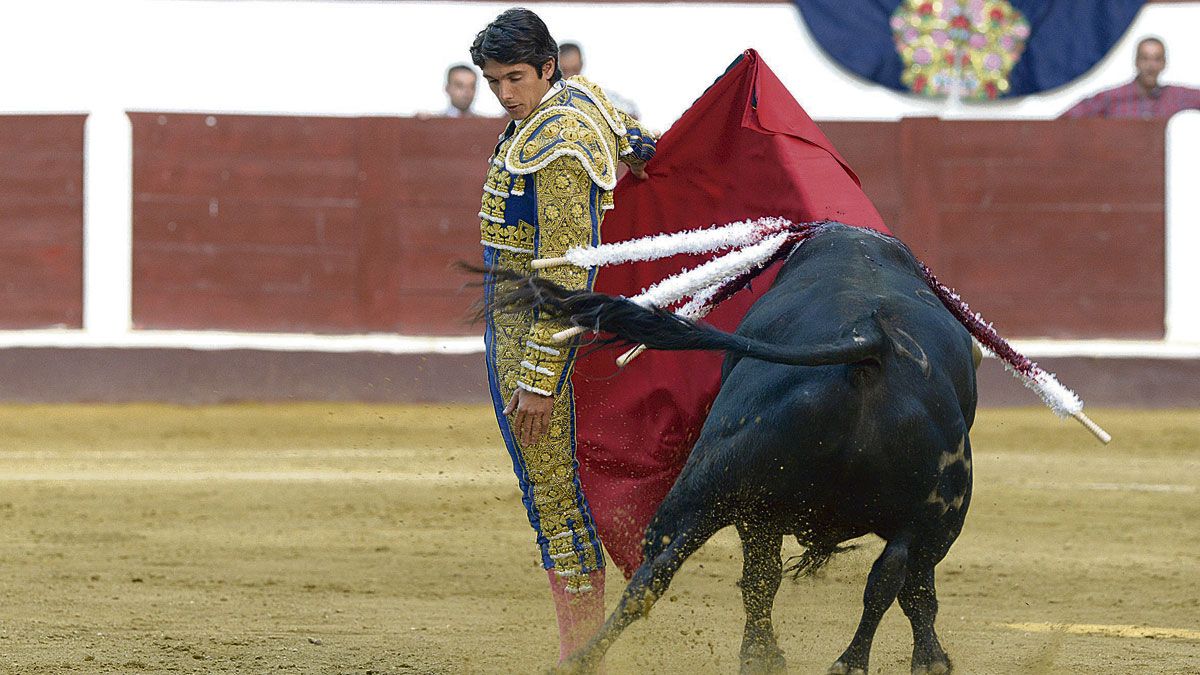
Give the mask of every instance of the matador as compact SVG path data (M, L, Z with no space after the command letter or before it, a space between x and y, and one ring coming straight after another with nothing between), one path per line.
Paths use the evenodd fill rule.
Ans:
M534 13L518 9L505 12L479 34L472 48L472 60L480 66L493 92L512 118L490 158L479 215L485 267L531 276L533 259L562 256L570 247L599 244L604 213L613 207L618 165L623 160L644 178L642 167L654 154L655 140L637 121L613 107L599 87L579 76L564 81L557 66L557 45ZM500 431L509 452L555 599L560 633L560 656L568 655L603 619L604 556L585 495L581 491L575 449L575 400L570 378L578 344L556 344L551 336L569 326L539 316L537 312L514 313L491 311L493 299L505 292L507 283L489 272L485 280L487 373ZM595 271L564 266L535 273L570 289L592 289Z

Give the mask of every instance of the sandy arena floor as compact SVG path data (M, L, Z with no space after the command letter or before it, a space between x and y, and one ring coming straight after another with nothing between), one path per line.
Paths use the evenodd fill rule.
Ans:
M314 404L278 406L168 407L13 406L0 408L0 671L18 673L526 673L549 666L555 649L552 610L516 486L487 409L479 407L396 407ZM960 673L1200 673L1200 411L1139 412L1091 411L1118 439L1108 448L1042 409L1015 411L982 410L974 431L976 494L964 533L939 569L940 634ZM634 625L610 654L608 673L734 673L743 617L735 581L740 571L740 549L734 532L725 530L687 563L648 620ZM776 625L793 673L820 673L842 651L857 621L865 575L881 544L867 539L863 548L836 558L817 579L783 583L776 605ZM872 672L907 673L911 641L902 612L891 609L874 644ZM621 584L612 579L609 606ZM784 555L801 550L790 541Z

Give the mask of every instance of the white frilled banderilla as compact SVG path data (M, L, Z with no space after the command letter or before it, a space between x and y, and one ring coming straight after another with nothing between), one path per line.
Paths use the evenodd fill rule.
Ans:
M537 259L531 264L535 270L568 264L588 268L660 259L676 255L727 251L692 269L685 269L654 284L628 300L645 307L669 308L680 317L692 321L700 320L777 260L784 259L824 223L794 223L781 217L764 217L729 224L568 250L562 258ZM956 293L941 283L928 268L921 265L926 281L945 307L966 327L981 347L1002 361L1011 373L1037 394L1057 416L1074 418L1104 443L1111 441L1111 436L1084 414L1082 401L1075 393L1060 383L1057 378L1017 351ZM564 342L591 329L587 326L576 326L554 335L555 341ZM616 362L623 368L646 348L640 345L621 355Z

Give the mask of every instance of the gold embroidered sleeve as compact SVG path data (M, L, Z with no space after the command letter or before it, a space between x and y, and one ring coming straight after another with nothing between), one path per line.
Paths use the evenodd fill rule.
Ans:
M564 156L555 160L535 174L538 229L536 257L560 257L571 247L593 244L593 232L598 237L600 212L598 202L599 191L579 160L572 156ZM571 326L565 322L536 317L526 341L519 386L542 395L557 395L570 375L570 344L556 344L551 336ZM569 289L588 290L590 286L589 270L567 265L540 271L539 275Z
M653 158L656 150L656 137L636 119L621 111L617 111L626 129L626 134L619 139L619 153L621 160L627 163L644 163Z

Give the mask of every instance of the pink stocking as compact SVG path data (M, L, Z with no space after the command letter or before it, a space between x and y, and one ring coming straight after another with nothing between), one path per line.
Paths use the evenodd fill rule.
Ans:
M588 574L592 590L575 593L566 591L566 579L558 576L555 569L548 570L552 595L555 603L560 640L560 663L582 646L597 632L602 625L605 617L604 594L604 569L599 569Z

